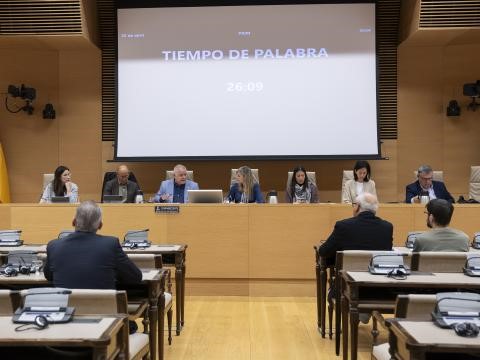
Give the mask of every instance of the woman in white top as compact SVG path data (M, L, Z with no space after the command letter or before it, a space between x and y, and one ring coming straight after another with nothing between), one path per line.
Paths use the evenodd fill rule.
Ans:
M69 198L70 203L78 203L78 187L75 183L71 182L71 176L70 169L65 166L59 166L55 171L54 175L54 179L49 183L48 183L43 192L39 203L52 203L52 197L60 196L64 196Z
M366 161L356 161L353 171L354 175L354 179L346 181L344 187L342 191L342 203L353 203L357 196L363 193L368 193L372 194L376 196L376 190L374 181L370 179L370 164Z

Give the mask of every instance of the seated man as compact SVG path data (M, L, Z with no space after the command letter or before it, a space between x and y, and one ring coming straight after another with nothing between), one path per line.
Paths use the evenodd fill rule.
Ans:
M118 238L114 237L97 235L96 233L102 226L102 217L101 210L94 201L85 201L78 206L73 223L75 232L63 238L50 241L47 246L47 258L44 268L44 274L47 280L52 281L55 287L83 289L116 289L116 283L135 284L140 283L142 279L142 273L123 251Z
M349 250L392 250L393 236L393 226L390 222L383 220L375 215L378 208L378 201L376 196L369 193L364 193L356 197L353 207L353 217L336 222L335 226L333 231L326 241L320 246L319 251L320 255L326 257L328 264L335 264L336 251Z
M124 203L134 203L138 191L140 190L138 185L136 182L128 180L130 173L128 167L125 165L120 165L117 169L116 174L116 178L106 182L104 190L103 195L122 195Z
M406 186L406 203L420 203L420 197L422 194L422 192L428 193L430 200L435 199L443 199L449 202L453 203L455 202L453 198L446 188L445 184L440 181L433 181L433 172L432 168L428 165L423 165L418 168L417 176L418 180L415 182Z
M465 252L469 251L469 238L464 232L448 227L452 217L454 209L453 205L446 200L440 199L433 199L426 206L427 222L427 226L433 230L417 235L413 251L417 252L422 251L461 251Z
M174 167L174 178L162 182L159 190L156 194L154 198L154 202L182 203L188 203L188 190L198 190L199 188L197 183L187 179L187 170L185 166L179 164Z

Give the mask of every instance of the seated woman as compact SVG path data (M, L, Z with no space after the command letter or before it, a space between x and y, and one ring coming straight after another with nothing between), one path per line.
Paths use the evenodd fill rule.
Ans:
M286 202L291 203L317 203L319 200L317 187L308 178L306 170L302 166L298 166L293 169L293 173L291 181L286 190Z
M264 203L264 199L260 189L260 187L251 170L248 166L242 166L236 171L237 182L232 185L229 192L227 199L232 202L239 203Z
M54 179L49 183L47 185L44 190L39 203L51 203L52 197L58 196L62 196L69 197L69 203L75 203L79 202L78 197L78 187L75 183L71 182L71 177L70 168L63 166L59 166L55 171L54 175Z
M353 203L355 198L359 195L363 193L368 193L372 194L376 196L376 190L374 181L370 179L371 174L369 162L365 161L357 161L354 166L353 172L354 174L354 179L346 181L342 192L342 203Z

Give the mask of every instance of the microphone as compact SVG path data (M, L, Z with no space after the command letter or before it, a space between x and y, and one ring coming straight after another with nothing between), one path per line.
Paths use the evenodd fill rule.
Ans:
M29 291L26 295L26 296L37 295L68 295L72 293L72 291L68 289L66 289L62 290L49 292L31 292Z
M127 232L124 236L124 242L126 241L126 237L130 235L131 235L144 232L148 232L149 230L149 228L148 228L141 230L127 231Z
M480 256L474 256L467 258L467 259L465 267L472 270L480 270L480 262L476 262L479 264L477 265L469 265L470 261L474 259L480 259Z

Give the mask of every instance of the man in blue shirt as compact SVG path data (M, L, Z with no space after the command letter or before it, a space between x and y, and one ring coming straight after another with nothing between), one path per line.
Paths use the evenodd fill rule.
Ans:
M188 190L198 190L199 188L197 183L187 179L187 168L183 165L179 164L174 167L174 175L173 179L166 180L162 182L159 190L156 194L154 198L154 202L181 203L188 203Z

